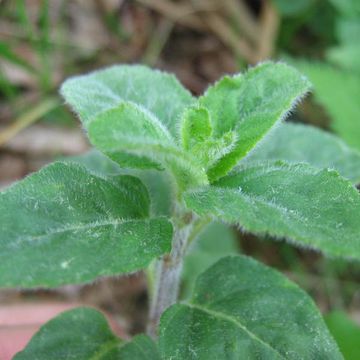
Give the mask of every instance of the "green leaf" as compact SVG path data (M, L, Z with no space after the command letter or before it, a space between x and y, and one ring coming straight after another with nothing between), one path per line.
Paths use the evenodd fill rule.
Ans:
M134 337L119 350L119 355L118 359L121 360L161 360L159 353L157 344L149 337L145 335L141 334ZM108 360L113 360L114 358L113 356Z
M55 360L62 359L87 360L91 359L98 360L111 360L116 359L127 360L160 360L156 344L148 337L144 335L140 335L135 337L129 342L124 341L113 334L103 314L91 308L77 308L65 312L59 315L41 327L31 340L24 350L15 355L14 360Z
M296 244L320 250L330 256L341 256L360 260L360 223L359 219L360 207L360 195L350 182L340 177L336 171L316 169L306 164L289 164L278 161L274 163L263 163L246 166L221 179L212 186L205 187L185 194L186 205L200 215L211 215L231 223L237 223L245 230L257 234L268 234L274 237L288 238Z
M176 148L172 144L172 140L171 136L158 120L148 112L144 111L136 105L131 103L123 102L122 104L109 110L103 112L98 115L88 125L88 134L91 142L98 148L119 164L125 167L154 168L161 169L161 165L157 164L157 153L167 147L176 152Z
M349 148L342 140L331 134L315 127L298 124L289 123L285 123L280 126L257 148L248 155L244 162L249 163L257 161L270 160L284 160L296 163L305 162L319 168L332 168L337 170L344 177L350 180L355 184L360 183L360 152Z
M244 256L235 256L222 259L201 275L197 280L192 298L189 303L172 305L161 318L159 348L164 359L182 360L254 359L343 359L336 344L329 333L314 303L305 292L278 272Z
M125 174L126 169L123 169L116 163L108 157L103 154L95 149L92 149L87 152L79 155L64 157L60 159L62 162L71 163L77 163L87 168L91 172L101 177L110 177Z
M346 360L356 360L360 359L360 349L359 345L360 335L360 326L356 323L345 313L341 311L335 311L325 316L325 321L330 331L336 340L338 344L340 349Z
M0 287L54 287L62 284L89 282L100 276L114 275L131 272L144 268L155 258L169 251L171 246L172 230L171 224L163 218L148 218L149 210L149 197L143 184L136 178L129 176L120 176L105 180L92 174L83 167L76 164L54 163L11 187L0 194L0 225L1 229L0 248Z
M18 66L26 70L31 73L35 73L36 70L34 68L31 64L31 63L25 60L16 54L12 49L9 44L9 43L2 41L0 41L0 58L2 58L8 61L13 64Z
M360 3L356 0L330 0L330 1L334 6L343 16L353 18L351 17L356 17L360 16Z
M355 47L359 46L359 41L358 43L360 32L360 22L359 24L360 12L359 15L353 18L349 17L342 18L338 18L336 22L336 33L338 40L341 45L347 46L351 46Z
M124 101L130 101L142 106L154 114L176 139L178 135L178 121L185 107L192 104L194 100L189 92L183 88L174 76L157 70L153 70L144 66L138 65L117 65L85 75L71 78L65 81L61 88L61 93L65 99L71 106L85 124L102 112L117 106Z
M328 61L346 70L360 73L360 45L359 41L360 33L360 16L356 16L354 17L341 17L337 19L335 29L339 45L338 45L327 50L326 57Z
M212 130L209 113L206 108L196 107L190 107L185 113L183 119L181 132L182 134L182 141L184 149L189 150L206 141L211 136Z
M131 169L124 169L106 156L94 149L82 155L81 155L64 158L63 161L79 163L95 174L99 174L103 177L111 177L117 175L128 175L138 177L146 187L149 193L150 199L150 214L153 216L171 216L171 210L173 194L172 181L168 173L149 169L145 170Z
M298 68L306 74L310 79L314 86L314 90L315 101L322 105L330 116L332 121L331 125L334 131L340 135L350 146L360 149L360 120L359 116L360 110L360 76L356 74L337 69L325 64L318 63L296 62Z
M187 151L192 154L193 158L203 167L207 168L215 163L226 154L230 152L233 149L236 139L235 133L231 131L224 134L219 138L214 139L212 136L212 130L209 111L202 107L190 107L185 113L183 117L181 131L183 148Z
M152 216L162 216L171 217L173 209L173 199L175 195L173 187L173 182L171 178L168 173L164 172L159 172L154 170L150 170L144 171L135 170L130 172L139 177L143 183L144 183L148 190L151 200L150 212Z
M207 108L211 118L214 138L219 138L228 132L235 132L237 140L231 151L226 154L208 170L209 179L213 181L223 176L261 140L281 119L285 118L289 111L309 89L310 84L306 78L293 68L282 63L275 63L267 62L249 70L246 74L236 75L232 77L226 76L207 90L203 97L199 98L199 104Z
M358 45L349 45L333 47L327 51L327 59L331 62L349 71L353 71L359 73L360 73L360 44Z
M175 141L172 137L156 118L149 113L143 110L134 104L125 102L117 107L106 111L99 114L95 119L91 121L88 127L90 140L95 146L115 161L124 166L135 167L148 167L149 165L158 163L171 171L179 185L184 188L198 184L208 183L205 171L194 161L190 155L185 153L176 145ZM133 157L129 158L128 155L132 156L135 155L139 161L147 161L144 166L133 163ZM162 167L157 164L158 169Z
M315 1L313 0L299 0L295 1L281 0L273 0L273 2L280 13L280 14L284 16L295 17L300 15L307 11L310 7L314 5Z
M219 222L212 222L197 237L190 246L190 248L184 260L182 275L182 289L181 293L183 298L188 298L192 291L195 281L199 274L212 265L221 258L225 256L238 253L237 239L233 230L228 226Z

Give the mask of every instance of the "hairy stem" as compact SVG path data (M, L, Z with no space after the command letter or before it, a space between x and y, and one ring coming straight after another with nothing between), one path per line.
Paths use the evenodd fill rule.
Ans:
M147 331L150 336L154 338L157 336L157 327L161 316L164 310L176 302L178 297L181 274L184 254L186 250L187 243L193 224L193 218L184 223L175 227L171 252L163 257L157 264L156 273L155 287L151 304Z

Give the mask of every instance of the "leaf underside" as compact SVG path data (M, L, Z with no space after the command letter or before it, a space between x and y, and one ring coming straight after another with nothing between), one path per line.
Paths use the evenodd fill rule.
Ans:
M172 225L164 218L149 218L149 198L146 188L138 179L131 176L121 176L105 179L92 174L82 166L76 164L54 163L16 184L0 194L0 222L2 226L0 241L0 286L5 287L21 286L26 287L54 287L62 284L89 282L100 276L114 275L132 272L144 268L155 258L170 250L172 233Z
M281 162L265 163L240 167L228 176L221 179L212 186L186 193L185 200L188 207L200 215L210 215L215 216L227 222L239 224L244 230L257 234L268 234L274 237L287 238L300 246L308 247L320 250L330 256L339 256L356 259L360 259L360 223L359 219L360 207L360 197L358 192L351 183L339 176L335 171L327 170L318 170L306 164L290 164Z
M350 180L355 184L360 183L360 152L349 147L339 138L329 133L315 127L298 124L289 123L285 123L280 126L257 148L252 151L243 161L247 163L266 160L283 160L295 163L305 162L318 168L329 168L337 170L342 176Z
M188 303L172 305L161 318L159 348L164 359L180 360L254 359L343 359L336 344L329 333L318 310L308 295L278 272L244 256L235 256L222 259L201 275L197 280L192 298Z

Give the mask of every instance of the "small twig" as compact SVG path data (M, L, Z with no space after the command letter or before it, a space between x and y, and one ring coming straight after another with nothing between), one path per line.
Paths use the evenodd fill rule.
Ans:
M280 20L277 11L273 5L271 1L265 1L261 12L260 19L261 32L259 38L258 48L257 55L257 60L260 61L271 57L274 51L275 43L277 36L279 25Z
M174 25L174 23L166 18L161 18L158 25L154 31L147 47L144 54L143 58L143 62L151 66L155 65L170 35Z
M213 33L217 35L223 43L230 47L236 54L245 60L250 63L255 63L257 58L255 53L248 43L231 29L229 25L219 14L215 13L209 13L204 20Z
M165 0L136 0L140 3L157 11L172 21L192 28L196 30L204 30L205 28L202 22L195 14L193 7L187 5L175 3Z
M259 40L261 30L255 17L250 11L247 6L243 1L239 0L225 0L223 4L225 12L229 16L236 21L236 24L245 37L247 37L253 44L257 44Z
M0 147L6 143L17 134L24 129L36 121L47 113L51 110L59 106L59 101L54 98L48 98L43 101L39 104L22 115L13 123L3 130L0 134Z

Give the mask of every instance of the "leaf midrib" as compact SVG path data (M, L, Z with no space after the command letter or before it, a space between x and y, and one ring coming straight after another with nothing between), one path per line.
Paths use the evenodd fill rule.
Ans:
M244 191L241 191L240 195L245 201L252 206L254 202L258 202L262 204L271 208L275 209L288 217L293 219L293 220L301 222L304 226L308 226L306 218L300 216L298 211L289 208L281 205L277 202L271 202L265 198L258 195L248 194ZM325 223L319 222L312 223L312 227L315 227L322 231L328 231L329 227L324 224ZM236 189L233 188L217 187L217 189L223 190L236 193L237 196L239 194ZM309 237L305 237L301 235L297 234L297 236L301 237L301 240L309 242L311 239ZM269 234L273 234L270 231ZM287 235L282 235L285 237Z
M98 221L86 223L87 224L74 225L67 227L58 228L54 230L38 235L30 236L21 236L16 238L16 242L12 242L12 245L16 244L17 245L22 242L31 241L41 240L42 238L59 234L67 232L73 232L83 230L88 230L94 228L112 225L112 226L116 226L121 225L126 223L137 222L141 222L147 219L131 219L127 220L121 219L112 219L100 222Z
M121 347L125 345L127 343L122 343L117 339L115 338L111 340L102 344L101 345L98 351L97 351L88 359L91 360L101 360L105 354L106 355L109 352L117 347L121 348Z
M264 346L270 349L274 352L282 359L286 360L286 359L278 350L274 348L268 343L264 341L260 338L254 333L247 328L238 321L227 315L221 312L216 311L208 309L209 308L198 306L200 305L186 303L186 306L203 312L218 319L233 323L234 324L248 334L251 338L260 343Z
M185 161L189 163L195 168L200 169L200 167L192 158L191 154L187 153L176 147L168 143L164 143L155 141L148 141L145 137L143 142L140 137L133 137L125 136L121 138L121 140L117 146L111 147L104 149L104 151L113 153L118 152L125 152L137 154L144 155L143 151L147 151L152 150L157 153L169 155L176 157L175 159L179 164L181 161Z

